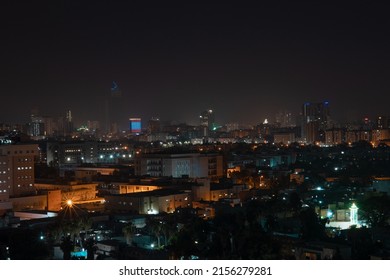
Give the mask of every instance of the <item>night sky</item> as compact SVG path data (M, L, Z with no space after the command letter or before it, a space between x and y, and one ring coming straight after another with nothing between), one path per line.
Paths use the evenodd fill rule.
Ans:
M379 114L390 114L389 104L390 100L390 26L389 7L361 1L339 4L288 1L261 1L265 4L249 8L241 8L235 5L228 6L191 5L186 0L186 6L172 8L160 7L150 4L141 6L135 1L25 1L9 1L0 2L0 94L0 122L27 122L32 108L38 108L42 115L56 116L65 115L65 110L70 109L76 120L103 120L104 101L113 80L117 82L123 93L123 113L125 117L141 117L144 121L154 116L164 120L176 120L196 124L200 112L209 108L214 109L217 123L238 121L255 124L267 118L273 121L276 111L287 110L297 114L304 102L330 101L332 117L341 120L351 120L365 116L374 117Z

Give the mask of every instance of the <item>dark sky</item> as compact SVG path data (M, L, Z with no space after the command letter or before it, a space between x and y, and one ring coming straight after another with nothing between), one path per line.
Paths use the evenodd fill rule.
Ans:
M103 120L104 96L108 94L113 80L117 82L123 93L124 118L137 116L146 120L153 116L166 120L176 120L195 123L201 111L212 107L219 123L236 121L256 124L269 117L272 121L277 110L289 110L297 114L305 101L315 102L329 100L334 119L349 120L367 115L390 114L390 63L390 11L388 6L376 4L372 1L343 4L327 2L261 1L265 4L249 8L230 6L188 5L174 8L136 5L136 1L31 1L3 0L0 4L0 94L0 122L27 122L32 108L39 108L42 115L62 116L69 108L77 120Z

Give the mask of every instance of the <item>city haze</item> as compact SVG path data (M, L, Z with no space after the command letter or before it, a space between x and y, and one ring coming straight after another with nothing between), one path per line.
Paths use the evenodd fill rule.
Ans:
M96 1L85 4L67 0L64 4L19 2L2 4L1 21L3 32L1 79L0 88L2 99L0 106L0 121L5 122L28 122L32 108L38 108L40 114L58 116L71 109L75 120L104 120L103 111L112 80L121 87L124 122L130 117L141 117L145 120L155 117L197 124L200 111L211 108L215 111L217 123L238 122L255 124L274 117L278 110L289 110L297 116L303 103L327 100L332 104L332 117L342 121L388 113L389 91L388 77L389 22L385 7L364 3L360 5L299 3L264 4L254 8L238 8L233 6L213 7L148 8L120 1Z

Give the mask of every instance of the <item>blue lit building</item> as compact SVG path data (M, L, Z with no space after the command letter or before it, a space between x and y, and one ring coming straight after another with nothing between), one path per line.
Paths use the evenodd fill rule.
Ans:
M141 133L142 129L141 118L130 118L129 121L129 125L130 133L134 134L138 134Z

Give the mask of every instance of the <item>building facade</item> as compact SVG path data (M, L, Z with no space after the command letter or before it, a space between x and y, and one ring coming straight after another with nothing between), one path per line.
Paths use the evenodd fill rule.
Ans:
M47 147L47 164L56 166L79 165L85 163L89 163L96 164L100 163L107 164L115 164L121 161L131 160L133 151L125 143L96 141L70 141L68 142L48 142Z
M330 113L329 102L326 101L321 103L310 103L308 102L303 105L302 110L302 130L301 134L303 139L306 139L306 143L313 143L319 141L324 141L324 136L321 132L328 128L330 120Z
M137 161L136 175L147 175L155 177L167 177L180 178L186 176L190 178L218 178L223 176L223 159L221 155L217 155L193 153L194 154L150 154L142 155Z
M15 197L35 194L34 181L34 161L36 156L38 156L38 145L32 144L30 145L0 145L0 196L4 199L8 197Z
M191 192L188 192L176 190L156 190L152 191L115 195L106 195L105 198L106 203L105 205L107 210L116 211L123 211L138 214L158 214L163 212L170 213L174 212L178 208L182 208L191 207L192 203Z

